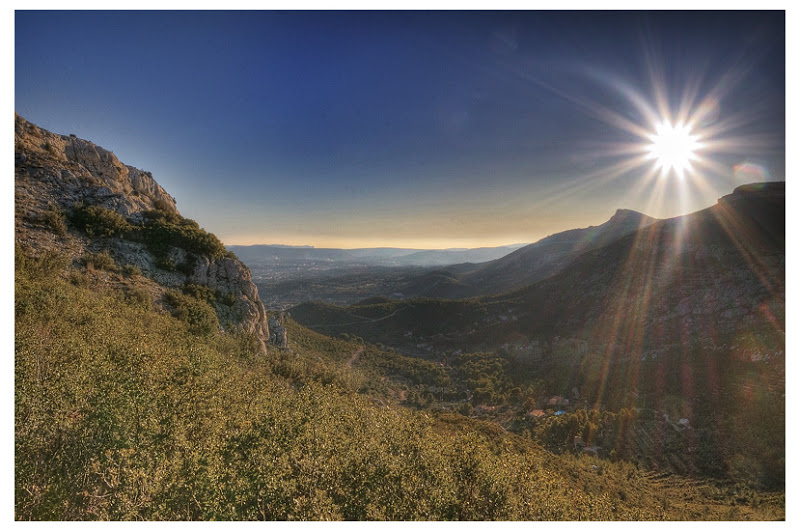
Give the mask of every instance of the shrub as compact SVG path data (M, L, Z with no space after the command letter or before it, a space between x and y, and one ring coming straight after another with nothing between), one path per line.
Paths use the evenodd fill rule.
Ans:
M80 287L84 287L88 286L89 282L88 277L83 273L79 271L74 270L69 273L68 278L69 281L72 285Z
M152 298L150 293L145 288L138 287L127 289L124 293L125 301L132 306L148 309L152 307Z
M106 249L104 251L96 253L88 253L83 256L82 260L87 269L92 269L112 271L112 272L118 269L114 259Z
M31 256L24 253L19 245L15 241L15 270L25 277L36 280L49 278L55 276L65 269L69 262L68 257L55 251L46 251L37 256Z
M182 292L185 294L210 304L214 302L216 299L215 291L208 287L208 286L190 283L186 283L182 288Z
M217 300L222 304L228 306L233 306L237 299L234 293L228 293L223 295L217 294Z
M193 255L187 255L186 259L180 263L176 264L175 269L179 272L189 277L193 274L195 269L196 259Z
M228 252L216 236L205 231L193 220L181 217L178 213L161 210L153 210L144 212L145 220L142 230L141 239L155 255L164 255L171 246L180 247L192 254L206 256L215 259L224 257Z
M176 271L176 266L175 262L172 258L165 256L156 256L155 264L157 268L170 272Z
M67 220L63 211L55 205L50 205L47 211L44 212L41 218L42 223L49 227L54 233L60 236L66 235L67 229Z
M122 266L122 273L127 277L134 277L139 276L143 273L140 268L132 264L126 264Z
M261 352L263 347L261 340L253 333L240 331L231 334L232 338L235 343L235 351L242 360L252 360Z
M115 211L102 207L94 205L88 206L78 206L72 213L71 220L74 225L91 237L108 237L128 235L134 228L124 217Z
M175 213L173 209L165 200L161 199L155 199L152 203L154 210L160 211L169 214Z
M49 141L45 141L42 147L49 153L54 155L57 154L57 150Z
M164 301L172 307L172 315L188 324L191 331L198 335L208 335L219 329L219 320L213 308L207 303L186 295L176 292L167 292L164 296Z

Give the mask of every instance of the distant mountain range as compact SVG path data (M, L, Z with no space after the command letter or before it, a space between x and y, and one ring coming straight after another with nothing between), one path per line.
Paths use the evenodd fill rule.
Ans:
M626 326L643 327L656 321L679 322L684 317L693 323L714 317L715 337L743 323L766 323L761 307L766 303L779 305L770 315L782 315L785 244L785 199L783 182L741 187L719 200L717 205L689 215L659 221L623 210L602 226L558 234L462 275L469 277L483 276L492 287L520 281L525 274L533 278L553 272L541 264L556 264L557 272L514 291L465 300L411 299L374 306L358 305L358 314L367 317L350 331L384 343L393 332L412 332L414 338L448 329L447 340L440 336L442 347L449 342L452 348L496 348L511 341L543 335L580 336L606 344L609 328L620 328L620 315L625 314ZM352 313L352 308L304 304L291 311L298 321L310 327L349 328L332 324L346 319L334 318ZM645 333L638 341L664 346L663 340ZM596 243L610 239L616 230L617 238L601 247ZM638 224L647 225L639 230L626 230ZM381 318L372 325L371 318Z
M283 308L309 301L321 301L337 304L351 304L369 297L403 298L430 297L454 299L501 293L524 286L557 273L580 253L597 248L658 220L630 210L619 210L608 221L598 226L569 230L549 236L533 244L520 244L490 248L427 250L394 248L336 249L266 245L234 246L228 247L251 268L265 303L274 308Z
M270 265L286 266L292 264L304 264L315 263L330 266L350 266L356 264L375 266L417 266L424 267L486 262L506 255L526 244L515 244L507 246L474 248L472 249L458 248L434 250L397 248L369 248L349 249L319 248L308 246L264 245L234 245L226 247L251 267L262 267Z
M584 252L601 247L621 237L652 224L659 220L634 211L620 209L608 221L598 226L569 230L549 236L535 243L524 246L502 257L480 264L462 264L423 274L399 291L416 296L443 298L461 298L500 293L525 286L552 275L564 268L573 259Z

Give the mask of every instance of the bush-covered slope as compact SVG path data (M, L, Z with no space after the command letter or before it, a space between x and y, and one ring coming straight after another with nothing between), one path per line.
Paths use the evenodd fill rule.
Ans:
M344 358L358 342L335 340L296 328L295 352L261 357L251 335L198 334L187 323L154 309L147 293L96 284L88 274L65 270L67 261L53 252L33 258L17 251L15 277L15 511L17 519L523 519L783 518L782 497L767 498L751 493L737 501L730 492L708 485L660 487L628 464L552 455L523 439L460 416L440 417L394 407L376 406L372 395L356 392L370 376L352 369ZM695 499L676 497L690 491Z

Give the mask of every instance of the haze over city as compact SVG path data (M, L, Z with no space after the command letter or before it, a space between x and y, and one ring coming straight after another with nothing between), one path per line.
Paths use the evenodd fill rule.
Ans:
M177 199L178 209L229 244L270 243L342 248L388 246L422 248L475 247L530 242L559 231L603 223L622 207L660 218L685 214L710 205L741 183L784 179L785 131L784 16L783 12L69 12L16 11L15 104L17 113L51 131L74 133L113 151L124 162L148 171Z

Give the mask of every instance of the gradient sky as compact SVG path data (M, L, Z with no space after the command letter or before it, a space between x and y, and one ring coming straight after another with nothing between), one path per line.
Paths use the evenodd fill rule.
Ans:
M618 208L634 209L656 217L674 216L707 207L742 182L784 179L785 130L785 35L784 12L171 12L15 12L15 109L22 117L58 134L75 134L113 151L123 162L152 172L157 181L176 198L180 211L229 244L275 243L341 247L386 246L426 248L487 246L533 241L558 231L602 223ZM695 170L682 179L654 174L652 161L641 162L647 132L668 112L675 119L684 107L705 142Z

